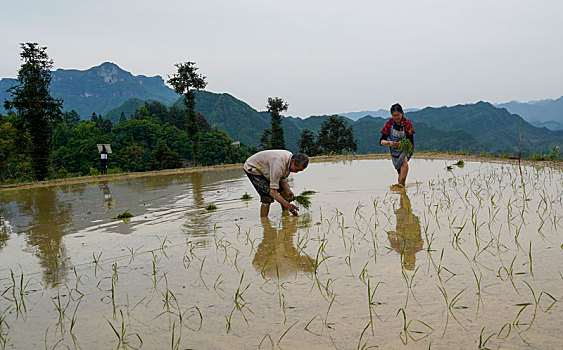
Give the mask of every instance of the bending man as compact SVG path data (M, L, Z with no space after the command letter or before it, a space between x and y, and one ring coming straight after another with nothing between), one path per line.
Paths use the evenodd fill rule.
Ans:
M244 165L244 171L257 191L261 198L260 216L264 217L268 216L270 205L274 200L280 203L282 210L282 215L287 215L288 211L297 216L298 208L289 202L295 197L288 184L287 179L290 173L297 173L304 170L308 165L309 159L305 154L301 153L292 154L291 152L284 150L266 150L257 153L247 159Z

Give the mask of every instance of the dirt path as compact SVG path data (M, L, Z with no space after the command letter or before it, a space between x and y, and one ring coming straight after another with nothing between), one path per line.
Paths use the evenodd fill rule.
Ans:
M203 166L187 168L171 169L156 171L152 171L91 176L86 176L35 182L23 183L4 185L0 185L0 191L29 188L63 185L90 182L109 181L121 179L138 177L189 173L202 171L228 169L242 168L242 163L230 164L210 166ZM512 164L518 164L518 159L497 158L485 156L471 155L461 155L433 152L417 152L413 157L424 159L439 159L455 161L461 160L466 161L475 161ZM311 163L341 161L348 161L370 159L389 159L388 153L378 153L376 154L342 155L310 157ZM522 160L522 165L550 166L556 168L563 168L563 162L534 161L530 160Z

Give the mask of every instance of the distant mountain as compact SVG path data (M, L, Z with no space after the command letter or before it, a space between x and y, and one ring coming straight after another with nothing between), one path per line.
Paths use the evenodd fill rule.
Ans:
M374 111L364 111L354 112L338 113L338 115L343 116L352 120L355 121L365 117L372 117L377 118L375 117L385 118L389 117L390 113L389 110L381 109Z
M390 116L390 111L386 109L378 109L380 110L372 111L364 111L354 112L338 113L338 115L343 116L352 120L356 121L364 117L369 116L376 118L376 117L385 118L389 118ZM405 113L414 111L418 111L420 109L412 108L408 108L404 110Z
M494 105L499 108L504 108L511 113L520 115L527 121L536 126L543 126L553 130L563 130L563 96L557 99L547 99L536 101L532 101L524 103L515 101Z
M63 99L64 103L63 109L67 111L74 109L85 119L89 118L93 112L104 115L110 110L133 98L144 100L154 99L170 105L180 97L171 89L164 84L163 78L159 76L149 77L141 75L135 76L113 63L106 62L100 65L83 71L79 70L73 70L59 69L53 72L50 90L53 97ZM0 80L0 113L5 113L2 102L6 99L11 99L11 94L5 91L16 84L16 79L5 78Z
M518 154L519 131L521 116L512 113L520 113L531 121L522 121L522 149L525 156L540 152L546 153L555 146L561 147L563 143L563 131L553 131L546 128L558 128L562 123L563 97L556 100L546 100L524 103L512 102L495 106L485 102L451 107L427 108L422 110L406 109L406 116L413 121L416 131L416 150L440 150ZM64 110L76 110L84 120L90 117L93 111L117 123L122 112L128 117L148 100L157 100L169 106L173 104L183 108L179 95L165 85L162 77L135 76L108 62L84 71L58 69L52 73L51 93L54 97L64 99ZM232 138L251 146L258 146L260 137L265 129L270 127L270 114L257 111L244 102L226 93L216 93L205 91L196 91L196 110L204 116L209 124L227 132ZM341 113L353 127L359 153L376 152L386 152L388 148L379 146L380 129L389 117L389 111L383 110ZM284 129L287 148L292 151L298 151L297 143L304 128L317 132L328 115L305 118L284 117L282 125ZM5 91L17 82L13 79L0 79L0 104L11 95ZM0 113L6 112L0 108ZM532 124L546 127L537 127Z
M428 108L414 112L407 112L406 117L412 120L416 131L415 139L417 150L457 151L465 151L473 153L511 153L517 156L521 117L495 107L489 103L480 102L476 104L460 105L452 107ZM258 146L260 137L265 129L270 127L270 115L265 112L258 112L247 104L226 93L221 94L204 91L196 91L196 110L205 116L210 125L215 125L226 132L234 139L252 146ZM388 118L367 116L355 121L347 118L348 124L353 126L359 153L376 153L387 152L387 148L379 145L380 131ZM522 151L525 156L541 152L546 153L555 146L563 147L563 131L552 131L545 128L537 128L522 119ZM303 130L308 129L316 133L320 130L322 124L329 116L325 115L306 118L283 117L282 125L285 134L286 146L290 151L298 151L298 141ZM138 100L129 100L117 109L109 112L107 116L115 116L115 123L119 120L120 110L128 116L145 102ZM177 101L179 108L181 103Z
M432 108L428 107L418 112L407 113L407 117L416 125L422 122L443 131L465 131L474 137L477 143L485 147L486 152L496 153L500 152L518 154L519 142L520 122L522 118L518 115L512 114L503 108L497 108L488 102L479 102L475 104L461 105L450 107ZM522 119L522 151L526 156L539 152L545 153L554 147L563 145L563 131L556 131L535 127Z

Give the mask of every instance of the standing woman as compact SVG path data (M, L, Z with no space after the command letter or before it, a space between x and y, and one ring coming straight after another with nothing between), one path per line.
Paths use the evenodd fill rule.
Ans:
M414 135L415 131L410 121L404 117L403 109L400 104L397 103L392 106L390 110L392 118L388 120L381 131L380 145L385 146L389 146L393 164L398 173L398 185L404 187L409 168L408 165L408 161L412 156L414 148ZM412 149L410 153L406 155L403 152L400 147L400 141L404 138L408 139L412 145Z

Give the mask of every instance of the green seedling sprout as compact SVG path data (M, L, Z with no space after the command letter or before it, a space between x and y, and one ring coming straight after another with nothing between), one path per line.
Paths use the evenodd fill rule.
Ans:
M134 216L127 210L126 211L120 214L115 218L117 219L129 219Z
M217 210L217 206L214 204L210 204L206 206L206 210L209 211L213 211Z
M124 321L123 311L120 309L121 319L121 326L119 332L109 320L107 321L113 331L118 339L118 343L117 348L123 347L124 348L129 348L138 349L142 347L143 342L141 338L138 333L131 334L127 334L127 328ZM138 347L133 346L129 339L134 336L137 338L140 343Z
M246 201L251 200L252 198L252 196L246 192L241 196L241 198L239 199Z

